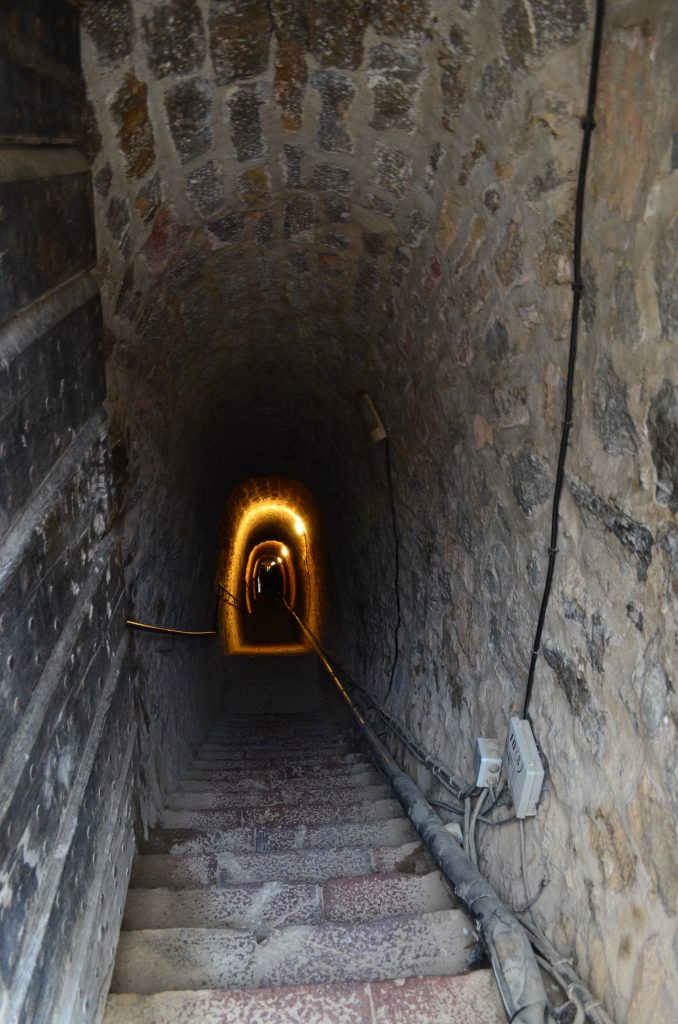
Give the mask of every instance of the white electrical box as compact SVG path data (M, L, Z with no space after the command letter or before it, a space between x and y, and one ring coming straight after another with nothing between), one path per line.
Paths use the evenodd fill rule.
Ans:
M478 738L475 743L474 754L474 767L475 785L479 788L489 788L497 783L501 769L502 761L501 751L497 741L491 738Z
M529 722L514 716L510 720L504 755L504 764L517 818L535 815L544 777L544 771Z

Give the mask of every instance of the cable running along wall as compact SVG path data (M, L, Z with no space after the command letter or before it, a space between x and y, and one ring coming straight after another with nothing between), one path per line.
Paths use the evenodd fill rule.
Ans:
M583 136L576 193L573 259L573 295L569 351L564 414L553 500L548 568L535 633L525 694L522 718L528 718L534 683L534 678L553 581L557 551L560 505L568 443L572 426L574 380L577 352L580 308L584 291L584 284L581 267L586 181L592 130L595 126L594 116L600 58L604 12L604 0L597 0L586 111L582 124Z

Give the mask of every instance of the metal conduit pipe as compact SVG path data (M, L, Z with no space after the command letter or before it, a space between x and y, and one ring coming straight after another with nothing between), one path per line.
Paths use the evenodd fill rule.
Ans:
M333 669L317 641L294 610L286 606L304 632L309 636L313 648L351 713L360 734L368 744L375 762L386 776L413 826L419 834L437 865L450 882L458 901L474 920L479 937L489 957L509 1021L519 1024L552 1024L553 1020L539 968L527 932L463 852L417 786L402 770L362 715Z

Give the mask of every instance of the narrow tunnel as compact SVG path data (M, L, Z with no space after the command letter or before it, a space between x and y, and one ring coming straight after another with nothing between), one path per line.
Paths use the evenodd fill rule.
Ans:
M586 1020L639 1024L677 1020L678 616L678 220L678 20L673 0L606 0L599 61L592 60L599 2L583 0L0 0L0 1019L11 1024L127 1024L164 1020L307 1020L287 999L320 999L315 1019L394 1024L447 1024L456 998L479 1023L506 1019L491 976L492 948L463 896L438 876L390 775L389 756L439 814L455 847L529 929L538 929L586 986ZM504 752L512 718L527 723L545 779L523 818ZM217 902L259 884L294 888L294 918L214 917ZM168 945L200 931L213 967L181 1012L185 962ZM313 929L309 974L285 973L272 950L285 928ZM163 955L175 964L162 991L149 979ZM499 757L502 789L477 781ZM240 950L225 975L221 930ZM547 988L552 1009L573 996L552 988L553 958ZM125 966L134 942L145 944L145 960ZM596 67L595 130L586 101ZM581 186L582 136L590 143L588 172ZM288 861L299 874L255 874ZM393 958L391 974L364 951Z

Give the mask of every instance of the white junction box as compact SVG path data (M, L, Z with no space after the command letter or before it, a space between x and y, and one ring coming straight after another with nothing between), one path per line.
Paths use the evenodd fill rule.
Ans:
M535 815L544 777L544 771L529 722L513 716L510 720L504 755L504 764L517 818Z
M477 738L474 750L474 769L475 785L479 788L485 788L495 785L498 780L501 769L502 760L501 751L497 740L490 738Z

